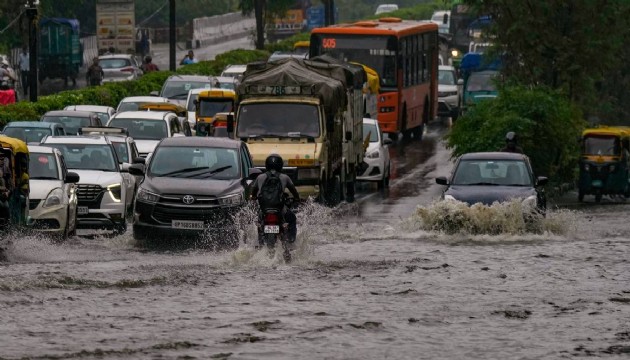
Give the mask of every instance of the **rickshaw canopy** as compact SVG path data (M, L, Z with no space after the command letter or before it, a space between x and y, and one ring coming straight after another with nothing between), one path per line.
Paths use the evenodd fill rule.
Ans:
M187 116L187 109L184 107L176 104L168 103L144 103L139 105L138 110L141 111L163 111L172 112L176 114L181 117L183 116Z
M15 154L21 153L27 155L29 154L28 148L26 143L19 139L8 137L9 136L0 135L0 145L5 149L9 149Z

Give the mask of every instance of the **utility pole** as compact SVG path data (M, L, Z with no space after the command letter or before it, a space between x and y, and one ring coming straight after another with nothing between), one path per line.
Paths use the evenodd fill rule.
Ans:
M325 22L325 26L335 25L335 7L334 0L325 0L324 2Z
M176 7L175 0L170 0L169 27L169 56L170 64L169 68L171 72L176 70Z
M29 73L28 77L29 95L30 102L37 102L38 96L38 31L39 27L38 20L38 10L39 0L28 0L26 6L26 12L29 23L28 27L29 39Z

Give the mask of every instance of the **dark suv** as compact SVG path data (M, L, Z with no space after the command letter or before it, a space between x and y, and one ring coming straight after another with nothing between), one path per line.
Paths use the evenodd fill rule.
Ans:
M145 168L141 165L131 165L130 174L145 176L139 188L136 197L133 224L133 234L135 239L146 244L157 237L172 241L174 245L182 235L192 235L197 238L199 235L216 236L220 240L234 240L236 233L232 216L242 208L246 201L249 179L261 171L253 168L253 162L245 144L240 141L222 138L204 137L164 138L157 146Z

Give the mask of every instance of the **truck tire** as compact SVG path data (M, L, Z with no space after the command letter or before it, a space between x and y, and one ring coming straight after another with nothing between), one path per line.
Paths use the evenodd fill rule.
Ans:
M340 203L341 193L341 182L340 177L341 176L337 175L328 181L328 188L326 201L326 205L334 207Z

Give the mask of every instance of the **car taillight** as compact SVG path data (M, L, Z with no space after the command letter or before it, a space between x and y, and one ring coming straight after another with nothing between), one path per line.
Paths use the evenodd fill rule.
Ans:
M277 224L279 223L279 219L278 214L274 213L266 213L264 217L264 223L267 224Z
M134 69L131 67L128 67L120 69L121 72L130 72L130 73L134 72Z

